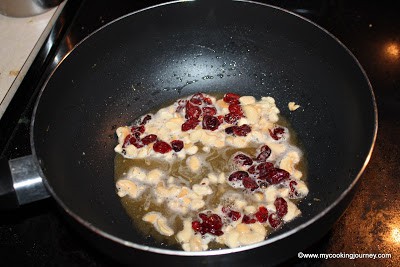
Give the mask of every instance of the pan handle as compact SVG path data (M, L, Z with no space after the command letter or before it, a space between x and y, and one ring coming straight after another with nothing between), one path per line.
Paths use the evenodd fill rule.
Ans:
M15 208L21 205L40 200L50 196L43 183L43 180L39 173L37 165L34 163L32 155L31 155L9 160L3 159L0 160L0 208L5 209Z

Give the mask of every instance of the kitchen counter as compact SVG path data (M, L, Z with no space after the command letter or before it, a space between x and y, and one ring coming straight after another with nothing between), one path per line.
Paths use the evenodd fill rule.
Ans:
M309 18L328 30L347 46L357 58L365 70L372 84L377 100L379 116L379 130L373 154L367 167L360 180L354 199L344 214L322 239L302 252L307 253L379 253L391 254L391 258L383 259L306 259L295 256L282 266L400 266L400 178L399 173L400 143L397 139L400 134L400 22L396 5L387 1L349 1L342 0L326 1L276 1L264 2L284 7ZM0 258L7 262L9 266L50 266L113 266L118 265L114 260L100 253L82 238L70 225L62 215L53 199L47 199L11 211L3 212L0 221ZM61 19L76 15L63 40L64 47L72 47L88 34L116 17L161 1L138 1L118 0L111 6L105 2L86 0L75 11L59 15ZM1 155L10 158L30 153L30 148L23 147L19 144L30 140L26 131L29 125L30 117L26 114L16 128L25 130L17 139L9 141ZM67 5L77 1L71 0Z
M0 14L0 39L1 41L0 52L0 119L15 93L34 59L58 16L62 9L65 3L59 6L51 9L44 13L36 16L23 18L8 17Z

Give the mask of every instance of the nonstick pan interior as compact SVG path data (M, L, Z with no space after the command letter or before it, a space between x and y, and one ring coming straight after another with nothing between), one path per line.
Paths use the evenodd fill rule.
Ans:
M207 1L197 1L166 4L129 15L106 26L81 43L59 66L47 83L38 102L32 129L32 147L42 169L48 188L59 203L76 219L100 233L118 241L129 241L132 246L140 245L176 250L180 247L166 247L136 231L116 195L113 174L114 147L117 143L114 134L116 126L125 125L138 117L180 98L196 92L216 93L233 92L245 95L274 97L281 112L294 128L304 149L308 163L308 182L310 193L300 205L303 214L271 237L295 228L320 215L342 195L354 182L371 151L376 132L376 117L374 99L368 80L357 62L341 44L330 35L313 24L290 13L268 6L247 2L233 2L211 3ZM301 108L294 112L289 112L287 105L290 100L300 104Z

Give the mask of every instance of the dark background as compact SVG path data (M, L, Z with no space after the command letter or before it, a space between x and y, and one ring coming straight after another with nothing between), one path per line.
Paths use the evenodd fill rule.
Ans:
M400 19L396 1L347 1L343 0L305 1L287 0L283 1L259 1L286 8L310 19L328 30L347 46L358 59L368 75L375 93L379 111L379 129L374 151L369 164L361 178L354 198L346 212L327 235L303 253L391 253L392 258L376 260L366 259L351 260L347 259L298 259L296 255L283 265L306 266L400 266L400 178L399 174L400 144L398 140L400 135ZM99 27L121 15L164 1L126 0L103 1L89 0L81 1L69 0L55 26L0 123L0 132L1 157L11 158L30 154L29 141L29 126L32 107L38 88L54 67L58 60L79 41ZM53 199L47 199L9 211L1 211L0 220L0 258L2 266L114 266L118 264L113 260L101 254L75 232L64 218Z

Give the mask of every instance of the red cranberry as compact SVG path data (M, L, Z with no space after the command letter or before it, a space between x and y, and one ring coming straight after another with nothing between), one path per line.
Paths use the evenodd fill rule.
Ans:
M271 137L275 140L277 140L281 139L284 133L284 128L280 127L278 127L271 130L269 128L269 133Z
M274 166L272 163L268 162L265 162L261 163L256 167L260 177L258 178L264 180L268 178L266 177L269 172Z
M238 154L233 158L233 162L236 164L243 165L241 166L247 165L251 165L253 164L253 160L249 157L246 155L242 154Z
M205 115L203 118L202 124L202 128L208 130L214 131L215 130L219 128L220 123L217 117L208 115Z
M251 190L252 191L253 191L259 187L257 183L251 178L248 175L247 177L243 177L242 182L244 187Z
M170 152L172 150L171 146L167 143L163 141L160 141L160 140L156 142L153 146L153 150L156 152L163 154Z
M273 213L269 215L268 220L269 223L272 228L277 228L282 222L281 216L280 218L276 213Z
M135 131L131 133L133 134L132 135L136 137L137 139L141 139L140 138L141 133L139 131Z
M260 162L264 162L268 159L271 154L271 150L268 145L265 145L261 147L259 155L257 157L257 161Z
M291 192L294 192L295 191L295 187L297 184L297 182L295 181L290 181L289 185Z
M217 117L221 125L224 121L224 116L222 115L218 115Z
M183 100L181 99L177 101L178 105L176 109L176 112L181 112L186 106L187 100Z
M186 113L185 117L188 119L199 119L201 115L202 112L199 106L196 106L191 103L192 102L187 102L186 105Z
M207 219L209 217L204 213L199 213L199 215L198 215L203 221Z
M254 219L252 215L244 215L242 219L242 223L248 224L252 224L256 222L256 221L255 217Z
M226 133L229 134L237 136L247 136L247 134L251 132L251 127L249 125L245 124L244 124L240 126L235 126L227 127L225 130Z
M216 115L217 111L215 107L203 107L202 109L203 115L208 115L212 116Z
M199 232L203 235L207 233L212 234L218 236L222 235L223 233L221 229L223 225L222 220L217 214L213 214L207 215L203 213L200 213L199 216L202 220L202 222L197 221L193 221L192 224L192 228L195 232Z
M151 115L147 114L149 115L147 115L144 117L143 118L141 122L142 125L146 124L148 121L152 119Z
M233 113L239 115L241 117L243 116L243 112L241 108L240 104L230 104L228 108L230 113Z
M240 95L233 93L228 93L224 95L223 100L224 102L232 104L239 104L239 101Z
M211 226L213 228L218 230L222 228L223 225L222 220L219 215L215 214L210 214L205 222Z
M287 214L288 210L288 206L286 200L281 197L278 197L274 202L274 204L276 208L276 212L278 216L282 218Z
M241 213L237 211L232 210L228 207L222 207L222 212L226 214L227 214L227 215L232 221L236 221L241 217Z
M247 134L251 132L251 127L249 125L245 124L244 124L240 126L234 126L234 127L233 131L236 136L247 136Z
M144 145L147 145L156 141L157 139L157 135L151 134L149 135L148 135L143 138L141 139L143 140L141 140Z
M240 115L233 113L229 113L224 116L224 118L225 122L231 124L237 124L237 122L241 117Z
M130 143L130 138L133 136L131 135L127 135L124 140L122 147L124 148L128 146Z
M197 93L195 94L191 97L190 102L191 102L196 105L201 105L202 103L202 99L204 99L204 97L202 93Z
M290 175L288 172L282 169L278 168L270 168L266 176L266 180L271 184L277 184L285 180L289 179Z
M138 148L140 148L144 146L143 144L137 136L133 135L127 135L125 138L123 145L124 148L128 146L129 145L133 145Z
M203 102L206 104L211 105L212 104L212 100L210 98L206 97L204 97Z
M256 167L257 166L253 165L247 170L249 172L247 173L254 174L256 173Z
M130 143L133 145L137 148L140 148L144 146L144 144L140 141L138 141L134 143Z
M268 219L268 211L264 206L260 206L258 211L255 214L255 216L260 223L263 223L267 221Z
M243 171L237 171L235 172L234 172L229 176L228 180L231 181L242 181L244 177L249 177L249 174L247 172Z
M230 218L234 221L236 221L240 219L241 215L241 213L237 211L231 211L228 213L228 217Z
M233 128L235 127L231 126L233 127L229 127L225 128L225 133L228 134L233 135Z
M131 131L133 133L138 132L136 133L140 133L139 135L144 133L145 131L145 127L142 125L138 125L140 126L132 126Z
M297 182L295 181L290 181L289 185L290 189L290 194L289 194L291 198L297 197L299 194L296 189Z
M193 221L192 224L192 228L195 232L199 232L201 229L201 223L198 221Z
M240 212L235 211L231 211L228 215L233 221L238 221L236 220L240 219L241 215Z
M182 124L181 129L182 131L186 131L190 130L195 129L195 128L200 122L199 120L195 119L190 119L186 121Z
M184 145L183 141L179 140L173 140L172 142L171 140L171 145L173 150L176 152L178 152L182 150L184 146Z

